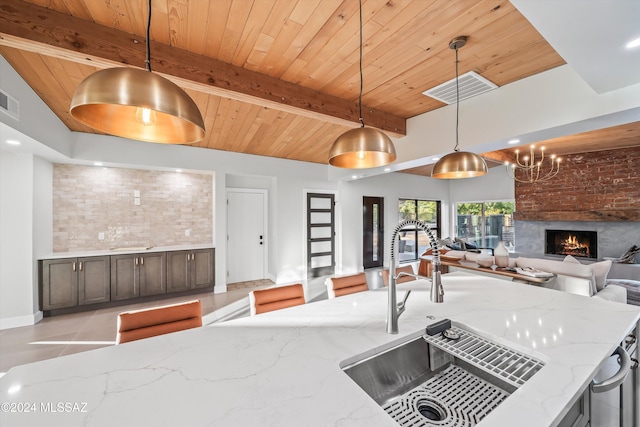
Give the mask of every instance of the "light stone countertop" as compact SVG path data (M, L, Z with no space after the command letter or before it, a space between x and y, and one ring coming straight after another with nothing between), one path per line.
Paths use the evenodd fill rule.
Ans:
M429 322L427 315L450 319L466 325L480 334L541 359L546 365L481 422L479 426L551 426L557 424L618 344L640 319L640 307L622 304L462 273L442 276L445 293L443 304L429 302L428 282L421 281L399 285L400 289L413 288L405 313L399 319L399 335L390 335L385 332L387 289L373 290L195 329L15 367L0 379L0 399L3 403L34 404L32 413L0 413L0 424L8 426L143 426L147 425L190 426L397 426L395 422L340 369L340 363L355 356L420 333ZM77 408L78 412L43 413L41 404L56 407L57 402L67 403L70 410Z
M129 254L165 252L187 250L207 249L214 248L213 244L192 244L188 245L182 245L162 246L145 248L143 247L121 248L108 249L91 251L60 252L56 252L37 257L40 260L74 258L99 256L114 255L122 255Z

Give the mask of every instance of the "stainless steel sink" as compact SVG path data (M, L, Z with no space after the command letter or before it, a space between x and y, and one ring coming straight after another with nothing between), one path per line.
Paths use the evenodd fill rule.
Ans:
M542 368L543 362L458 327L452 327L453 332L460 337L454 340L446 338L442 334L414 336L407 341L377 352L368 352L345 361L340 365L348 376L401 425L422 426L473 426L494 409L529 378Z

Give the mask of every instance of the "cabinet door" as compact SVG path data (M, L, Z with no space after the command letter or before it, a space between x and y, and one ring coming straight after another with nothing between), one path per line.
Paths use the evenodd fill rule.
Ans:
M121 255L111 256L111 276L110 295L112 301L127 299L139 296L140 292L138 262L139 264L139 256L136 254Z
M42 273L42 310L50 310L62 308L73 307L78 304L78 278L77 273L78 263L76 258L70 259L45 260L41 262Z
M213 249L206 249L204 250L197 250L191 251L192 255L191 256L191 288L201 288L213 285L214 270L213 253Z
M82 305L106 302L110 301L110 256L104 256L102 257L90 257L78 259L78 304Z
M182 291L190 289L189 278L189 271L190 261L188 261L188 256L190 260L191 251L176 251L172 252L167 252L167 293Z
M139 254L139 260L140 296L156 295L167 293L166 266L166 253L150 253L148 254Z

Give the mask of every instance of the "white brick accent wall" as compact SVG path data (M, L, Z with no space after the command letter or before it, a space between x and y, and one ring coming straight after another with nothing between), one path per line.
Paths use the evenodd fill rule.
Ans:
M164 246L212 243L213 194L211 175L72 165L54 164L53 171L53 252L100 250L124 247ZM139 206L136 203L135 191L139 191ZM99 233L104 233L104 240L99 240ZM190 235L186 236L186 229Z

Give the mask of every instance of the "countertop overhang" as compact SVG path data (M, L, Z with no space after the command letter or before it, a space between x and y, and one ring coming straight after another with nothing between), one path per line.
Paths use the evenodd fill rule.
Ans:
M0 413L0 425L53 425L121 426L128 425L239 425L316 426L338 425L359 426L398 426L395 422L339 368L342 361L418 334L432 321L425 317L449 318L499 342L541 359L546 365L481 422L479 426L555 426L615 348L640 320L640 307L611 302L495 279L454 272L442 277L445 292L443 304L429 302L429 283L422 281L399 285L399 289L414 289L400 318L398 336L385 333L387 289L359 293L214 325L39 362L11 369L0 381L1 402L40 404L50 402L85 403L85 412L64 412Z
M150 247L130 247L132 248L123 247L108 249L85 251L61 252L55 252L40 256L37 258L38 260L53 259L75 258L99 256L120 255L144 253L150 253L192 250L216 248L213 244L191 244L187 245L181 245Z

